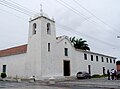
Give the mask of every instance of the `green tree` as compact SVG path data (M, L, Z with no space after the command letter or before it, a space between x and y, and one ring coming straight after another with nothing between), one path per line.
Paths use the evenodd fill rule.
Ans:
M81 39L83 38L77 39L74 37L70 37L70 40L72 44L73 44L76 49L89 50L90 50L90 49L87 43L86 42L88 41Z

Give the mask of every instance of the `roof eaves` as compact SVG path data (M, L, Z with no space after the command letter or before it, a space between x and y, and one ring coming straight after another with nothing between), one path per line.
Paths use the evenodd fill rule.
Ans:
M97 55L99 55L112 58L114 59L118 59L115 57L106 55L94 52L82 50L80 49L76 49L76 51L79 51L87 53L91 53Z

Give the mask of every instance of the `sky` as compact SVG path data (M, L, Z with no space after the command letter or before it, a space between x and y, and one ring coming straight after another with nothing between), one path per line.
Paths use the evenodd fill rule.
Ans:
M47 14L50 18L54 18L56 23L56 32L57 36L66 35L70 37L82 38L87 41L92 52L95 52L111 56L116 57L120 60L120 38L117 38L117 36L120 36L120 17L119 19L120 13L120 0L0 0L0 50L24 44L26 44L28 40L29 20L29 18L34 16L35 14L40 12L40 4L42 4L43 12ZM13 5L16 5L24 9L22 10L19 8L15 9L17 8ZM24 11L25 8L28 11ZM10 2L11 3L13 4L11 6ZM28 14L27 12L29 12L29 16Z

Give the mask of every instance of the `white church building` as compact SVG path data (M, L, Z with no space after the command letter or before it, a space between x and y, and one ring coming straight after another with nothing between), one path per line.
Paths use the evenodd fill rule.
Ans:
M0 50L0 73L5 72L6 72L7 76L10 77L15 77L16 75L21 78L28 78L34 75L38 80L43 79L51 77L59 78L63 78L66 76L75 76L77 72L81 71L85 71L90 73L91 75L96 74L101 74L101 75L106 73L107 69L116 69L116 64L115 60L116 58L114 57L89 51L79 50L81 49L75 49L74 47L69 40L70 39L66 36L64 36L56 37L55 22L55 21L42 13L39 15L37 15L30 19L29 23L29 27L28 44L22 45L15 47L10 48L2 50Z

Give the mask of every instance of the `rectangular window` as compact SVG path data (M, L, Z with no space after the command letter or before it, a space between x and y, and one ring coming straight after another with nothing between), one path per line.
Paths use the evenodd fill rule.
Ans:
M106 62L108 63L108 58L106 58Z
M48 43L48 52L50 52L50 43Z
M3 65L3 73L6 73L6 65Z
M105 67L103 67L103 75L105 75Z
M87 54L84 54L84 59L87 60Z
M66 56L68 56L68 48L64 48L65 57Z
M98 56L96 56L96 60L98 63Z
M110 59L110 63L112 63L112 59Z
M91 55L91 61L93 61L93 55Z
M103 56L102 58L101 56L102 62L104 62Z

